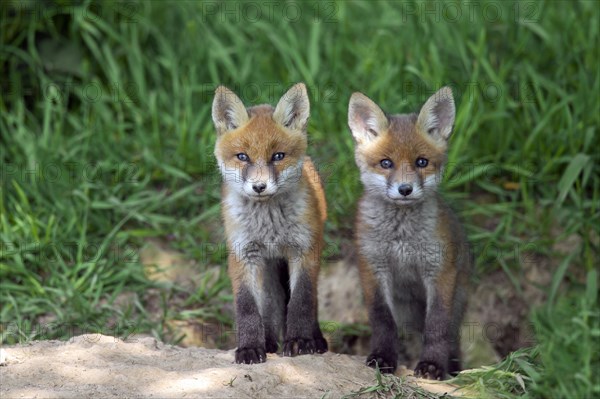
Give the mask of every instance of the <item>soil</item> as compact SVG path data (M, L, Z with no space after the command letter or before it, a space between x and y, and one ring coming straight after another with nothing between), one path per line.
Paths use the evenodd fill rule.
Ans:
M22 345L3 347L7 360L0 370L0 398L14 398L157 397L248 398L339 398L352 392L375 384L375 372L364 365L365 357L328 353L321 355L308 355L291 358L270 354L266 363L255 365L239 365L234 363L234 351L197 348L184 348L163 344L150 337L130 338L126 342L114 337L102 335L82 335L67 341L38 341ZM403 367L398 373L405 376L405 384L439 394L450 393L457 396L456 387L442 382L430 382L411 377Z

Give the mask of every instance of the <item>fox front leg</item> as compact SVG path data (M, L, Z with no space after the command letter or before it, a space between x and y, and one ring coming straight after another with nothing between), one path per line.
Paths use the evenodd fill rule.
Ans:
M229 262L229 269L233 284L236 314L237 336L238 346L235 353L235 362L247 364L266 362L266 349L264 324L260 312L260 302L264 293L260 281L262 277L259 258L252 256L244 256L238 260L235 255L230 255Z
M377 261L367 262L362 256L359 260L359 267L363 292L368 311L370 324L372 328L371 345L371 352L367 358L367 365L374 368L379 368L382 373L394 373L397 367L398 359L398 335L397 326L394 317L393 302L390 297L391 289L390 285L391 277L386 273L381 273L377 276L375 271L378 267ZM382 260L379 268L384 269L382 265L386 263Z
M327 344L318 325L317 314L317 297L316 288L319 265L319 259L316 253L312 252L298 260L290 259L290 299L287 310L287 318L283 349L283 356L292 356L317 353L327 352Z
M425 319L425 325L423 337L423 350L419 361L415 369L415 376L428 379L440 380L444 379L448 371L448 363L450 348L449 331L450 333L450 308L449 304L445 304L441 294L440 289L428 281L427 296L427 309Z

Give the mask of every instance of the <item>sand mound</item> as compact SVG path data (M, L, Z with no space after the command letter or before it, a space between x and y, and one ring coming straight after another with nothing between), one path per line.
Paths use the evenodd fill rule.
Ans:
M6 363L0 370L0 397L5 398L42 397L46 398L117 397L183 397L226 398L338 398L375 383L375 373L364 365L364 357L341 355L332 353L285 358L278 355L269 355L266 363L255 365L238 365L234 363L234 352L200 348L182 348L163 344L152 338L130 338L125 342L117 338L101 335L82 335L67 341L41 341L15 346L5 346ZM406 384L421 387L437 393L453 392L455 387L442 383L429 383L407 376Z

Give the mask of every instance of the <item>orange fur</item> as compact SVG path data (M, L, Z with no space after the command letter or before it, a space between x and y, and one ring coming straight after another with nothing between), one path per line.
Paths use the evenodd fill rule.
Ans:
M276 172L280 172L302 158L306 152L307 142L305 135L298 132L292 132L275 123L272 118L273 108L268 105L255 106L249 110L251 117L247 124L220 137L217 141L215 154L231 170L244 167L244 163L235 157L240 152L248 153L252 161L261 159L264 164L270 161L272 154L281 151L286 151L286 157L275 165ZM265 141L265 136L271 139Z
M316 208L320 216L320 220L323 222L327 219L327 207L325 195L323 188L322 182L319 176L318 172L309 156L305 156L303 167L303 175L307 182L310 188L311 195L316 201Z
M436 174L441 165L446 161L445 151L429 139L413 125L403 124L399 121L394 121L391 126L371 143L360 146L356 149L357 155L371 171L383 175L387 178L393 173L393 180L400 181L407 181L410 174L417 173L423 178ZM429 159L429 165L425 168L414 168L414 162L419 156ZM381 159L391 159L397 167L392 169L383 169L380 164Z

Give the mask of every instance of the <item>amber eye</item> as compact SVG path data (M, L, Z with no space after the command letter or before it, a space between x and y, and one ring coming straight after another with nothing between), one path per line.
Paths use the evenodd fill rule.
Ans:
M285 153L281 152L276 152L278 153L273 154L272 159L272 161L280 161L285 158Z
M247 154L243 153L239 153L236 155L239 160L244 162L248 162L249 160L249 156Z
M380 163L381 167L385 169L389 169L393 167L393 162L389 159L384 159L380 161Z
M428 160L424 158L420 157L418 158L417 158L415 163L417 167L422 168L423 168L427 167L428 163Z

